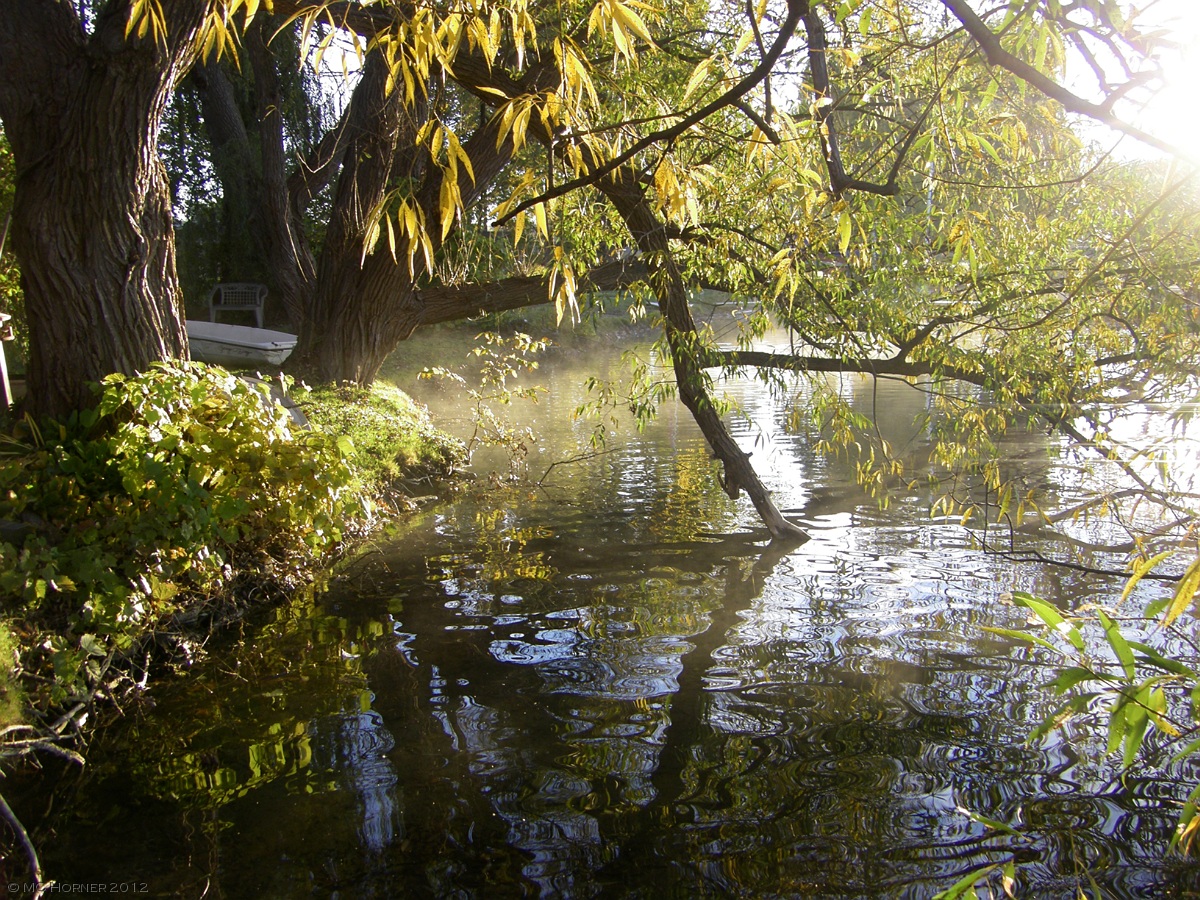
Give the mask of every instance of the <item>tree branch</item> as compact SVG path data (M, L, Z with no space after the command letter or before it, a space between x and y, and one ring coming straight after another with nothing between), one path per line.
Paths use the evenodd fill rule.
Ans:
M636 141L625 151L584 175L571 179L519 204L494 223L498 228L525 210L535 205L584 187L591 186L615 172L644 150L658 143L672 141L694 126L724 108L735 104L768 76L777 61L790 42L793 34L802 17L808 10L808 3L803 0L788 0L788 12L769 51L749 74L726 92L706 105L682 118L673 126L655 131Z
M526 276L509 278L494 282L452 286L442 285L421 289L416 298L420 306L419 325L424 326L459 320L468 317L549 304L553 299L549 293L549 276ZM580 292L613 290L629 286L646 278L647 268L638 261L612 261L592 268L578 279L577 288Z
M943 4L959 21L984 52L989 64L1003 68L1058 102L1069 111L1086 116L1148 145L1180 158L1197 159L1194 153L1128 123L1113 114L1107 104L1097 104L1080 97L1034 67L1005 50L998 38L965 0L940 0Z

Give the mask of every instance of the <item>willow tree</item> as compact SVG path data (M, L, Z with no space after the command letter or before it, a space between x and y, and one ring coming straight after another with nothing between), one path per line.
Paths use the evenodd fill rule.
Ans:
M424 308L420 270L432 276L439 243L455 231L478 187L471 148L507 155L513 193L495 209L498 223L538 230L552 247L548 272L561 313L571 309L574 274L586 265L588 214L599 198L625 230L622 242L640 250L681 395L724 467L722 484L732 497L746 490L775 537L800 536L776 509L746 455L728 435L707 372L779 369L938 378L989 390L999 403L958 414L959 433L946 436L944 460L981 459L1014 412L1023 409L1065 429L1132 364L1168 370L1174 386L1194 348L1185 340L1170 353L1148 352L1147 334L1181 333L1186 303L1150 289L1168 271L1122 267L1104 245L1113 235L1060 226L1066 201L1075 225L1115 211L1072 137L1061 111L1079 112L1148 139L1114 114L1115 104L1152 78L1140 35L1103 5L1025 4L985 21L963 2L792 3L654 11L641 4L556 5L553 13L522 5L509 32L458 10L399 12L391 24L350 22L387 52L388 80L405 99L411 137L400 145L412 162L355 224L366 254L352 285L364 296L380 293L362 279L387 274L391 316ZM751 296L749 322L779 321L793 330L794 353L775 354L722 350L697 328L688 298L691 287L718 284ZM1073 44L1104 78L1099 101L1077 96L1059 86L1068 45ZM454 83L490 110L478 126L439 115L431 85ZM342 353L354 340L389 344L396 334L364 323L388 321L370 310L349 332L327 329ZM339 319L359 307L354 290L341 292ZM1031 220L1056 236L1051 242L1018 231ZM1114 87L1100 54L1129 77ZM845 426L847 416L832 403L833 426ZM864 465L864 479L882 479L883 469ZM1056 191L1056 182L1079 185L1077 192ZM1178 277L1192 277L1181 258Z
M325 50L345 39L361 53L363 78L319 158L284 176L276 158L265 198L265 249L303 338L299 355L326 378L370 381L386 356L417 326L486 309L546 301L570 316L600 242L640 249L647 288L657 301L679 391L724 467L723 486L732 496L747 491L775 537L801 536L775 508L746 455L728 435L708 374L716 368L851 371L959 378L1066 426L1080 401L1079 385L1126 357L1152 367L1167 358L1146 354L1139 325L1102 332L1056 376L1046 364L1024 379L1001 340L972 344L968 335L1027 334L1026 300L1051 297L1059 282L1075 318L1044 309L1044 322L1061 328L1124 320L1126 287L1095 288L1104 278L1020 279L1019 290L996 291L1019 254L994 254L977 238L996 217L1019 214L1006 197L1041 183L1022 174L1023 160L1054 151L1022 122L1033 89L1064 107L1131 132L1115 109L1153 76L1136 23L1118 21L1110 3L1026 3L982 16L962 0L875 0L652 6L630 0L549 4L530 0L462 5L275 0L271 10ZM237 27L260 91L260 127L274 129L267 37L278 29L250 19L259 4L242 0L109 0L82 17L68 4L22 0L0 8L0 107L20 169L14 238L28 285L34 409L62 412L83 402L85 380L184 351L165 185L155 151L162 106L171 87L205 49L228 48ZM479 204L518 240L525 228L545 243L545 265L539 276L495 286L449 283L438 273L449 243L479 215ZM721 349L695 325L688 291L714 283L755 298L747 313L753 323L772 315L794 330L796 353L771 357ZM297 224L297 207L332 170L323 159L339 161L324 242L310 251ZM1060 86L1066 52L1073 47L1101 76L1096 98L1077 97ZM926 290L887 279L903 262L925 273ZM985 164L969 181L958 177L968 159ZM1073 246L1063 246L1065 263L1083 265ZM1065 164L1053 177L1079 178ZM957 179L968 191L939 189Z
M30 406L37 413L65 413L87 402L87 384L117 369L134 370L154 360L183 353L185 340L178 312L168 187L155 150L157 123L175 82L200 51L198 37L209 4L195 0L169 0L151 32L129 34L130 2L110 2L82 16L75 4L16 0L0 5L0 114L18 167L11 237L22 271L30 341L28 368Z

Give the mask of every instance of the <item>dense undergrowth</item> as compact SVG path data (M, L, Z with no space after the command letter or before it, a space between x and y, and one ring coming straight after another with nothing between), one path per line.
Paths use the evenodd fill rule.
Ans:
M143 684L156 663L190 653L207 630L264 598L276 597L311 578L356 536L366 533L399 507L407 482L447 475L461 458L461 447L432 428L425 411L396 389L295 391L311 427L302 426L272 398L271 383L238 378L223 369L196 364L162 364L137 377L110 376L98 388L98 404L63 423L10 422L0 448L0 758L34 747L62 752L100 700L115 701Z

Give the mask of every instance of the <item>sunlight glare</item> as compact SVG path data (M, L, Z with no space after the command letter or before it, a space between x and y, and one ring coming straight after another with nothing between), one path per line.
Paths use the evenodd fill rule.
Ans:
M1200 88L1200 5L1193 0L1161 0L1146 11L1143 21L1161 25L1172 32L1172 39L1179 47L1179 51L1163 52L1160 56L1166 80L1166 86L1147 102L1138 123L1148 131L1180 147L1195 159L1200 158L1200 99L1197 95Z

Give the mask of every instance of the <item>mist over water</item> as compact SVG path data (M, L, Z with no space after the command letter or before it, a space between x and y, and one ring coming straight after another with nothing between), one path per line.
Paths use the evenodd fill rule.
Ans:
M615 355L605 363L559 358L543 368L550 391L527 415L538 438L526 461L530 480L481 479L450 502L433 504L389 539L380 540L321 589L304 593L235 636L216 641L189 675L153 688L153 703L103 735L71 796L79 815L62 820L47 847L46 871L62 881L146 880L154 893L217 897L594 897L930 897L975 868L1017 857L1025 896L1072 897L1093 878L1107 897L1152 897L1200 883L1196 871L1164 860L1164 847L1196 771L1178 764L1169 780L1117 780L1096 736L1025 741L1052 706L1050 656L983 628L1025 628L1025 613L1002 599L1012 589L1028 590L1067 608L1087 597L1119 593L1122 581L986 554L957 522L929 516L932 494L900 491L884 509L857 489L849 463L813 454L814 434L787 428L787 397L749 380L727 386L745 413L732 421L778 501L812 536L798 549L768 545L748 504L730 502L715 484L712 458L686 412L671 405L641 434L627 424L596 454L570 412L586 398L585 375L619 368ZM842 386L913 459L925 435L913 423L927 399L907 385L848 380ZM1078 475L1049 438L1036 434L1012 445L1013 464L1068 497ZM461 395L435 388L423 395L438 420L472 428ZM1014 825L1021 837L988 830L961 809ZM479 457L476 468L508 470L506 460ZM1063 556L1065 547L1044 543L1045 556Z

